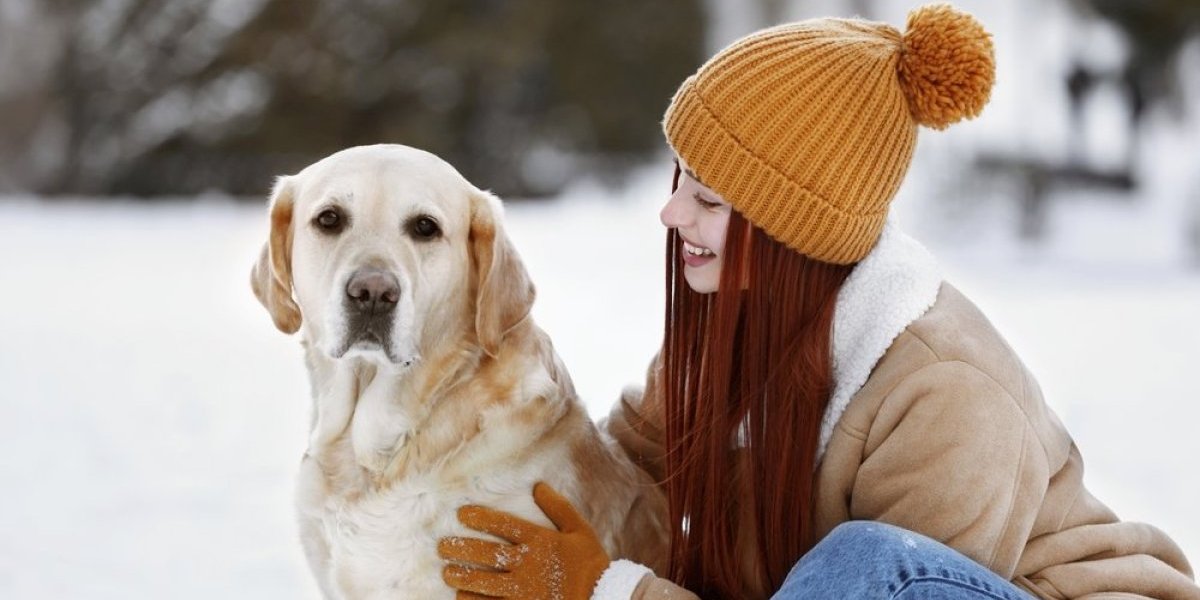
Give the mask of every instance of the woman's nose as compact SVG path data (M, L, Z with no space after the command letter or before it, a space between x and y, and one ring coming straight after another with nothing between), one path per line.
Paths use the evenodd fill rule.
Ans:
M663 225L668 228L680 228L689 225L690 214L680 192L675 191L660 212L660 219Z

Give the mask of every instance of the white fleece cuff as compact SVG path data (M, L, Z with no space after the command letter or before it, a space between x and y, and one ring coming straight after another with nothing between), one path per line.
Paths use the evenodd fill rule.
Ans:
M592 600L627 600L631 598L634 591L645 575L653 573L650 569L640 564L627 560L621 559L610 563L609 567L603 572L593 591Z

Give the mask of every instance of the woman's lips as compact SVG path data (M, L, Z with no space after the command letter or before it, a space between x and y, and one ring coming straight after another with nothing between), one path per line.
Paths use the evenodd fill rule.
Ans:
M709 250L696 246L685 240L683 243L683 258L686 265L693 267L699 267L709 263L717 257ZM697 249L701 249L705 252L699 255L692 252Z

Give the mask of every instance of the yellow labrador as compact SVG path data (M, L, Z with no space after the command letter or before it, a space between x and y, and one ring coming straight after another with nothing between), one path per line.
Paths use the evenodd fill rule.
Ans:
M535 288L502 228L500 200L470 184L449 165L430 153L399 145L380 145L343 150L277 182L270 203L270 236L252 273L252 289L284 333L300 332L310 378L314 411L307 450L301 463L297 495L302 540L309 564L327 598L454 598L442 581L436 541L447 535L482 535L465 530L456 520L456 508L467 503L490 505L552 527L530 498L534 481L545 480L568 497L591 523L613 557L628 557L661 571L666 553L665 501L655 485L591 422L547 336L529 318Z

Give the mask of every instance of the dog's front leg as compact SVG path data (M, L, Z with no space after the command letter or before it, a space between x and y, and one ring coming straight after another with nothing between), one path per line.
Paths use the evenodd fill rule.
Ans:
M325 482L326 478L318 462L306 453L301 462L295 498L300 536L304 553L310 569L316 580L324 598L331 600L341 599L332 582L332 560L328 536L324 526L325 501L328 493Z
M323 381L319 381L315 387L314 409L317 414L310 432L308 454L316 459L324 465L332 452L335 444L346 434L355 411L359 393L359 378L354 368L335 368L331 375Z
M401 403L402 384L392 377L375 377L360 393L350 427L350 434L356 462L369 473L377 485L382 483L386 469L403 451L406 443L412 433L414 419Z

